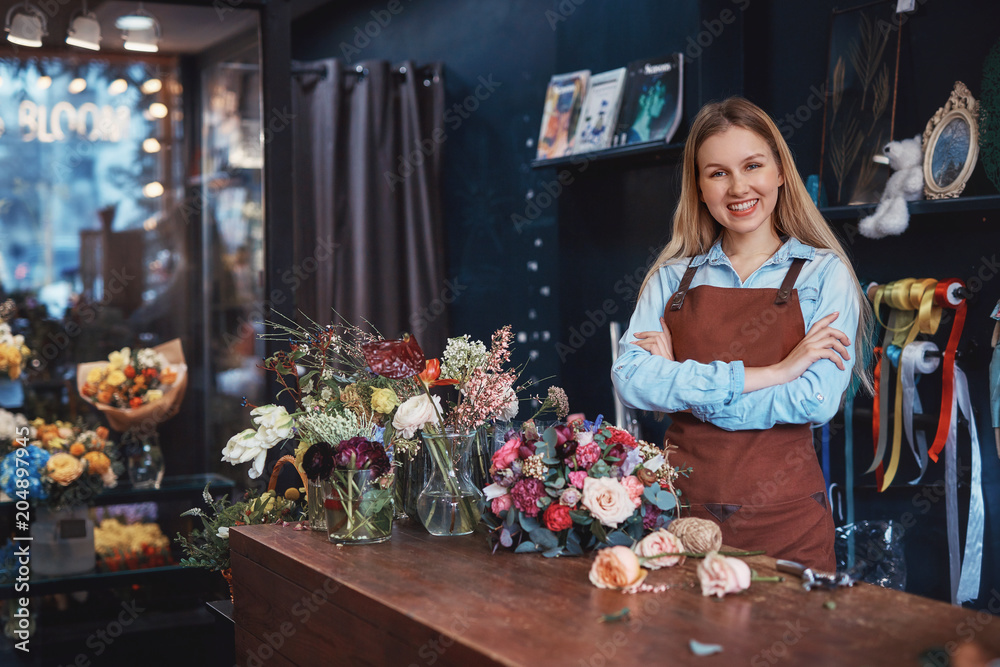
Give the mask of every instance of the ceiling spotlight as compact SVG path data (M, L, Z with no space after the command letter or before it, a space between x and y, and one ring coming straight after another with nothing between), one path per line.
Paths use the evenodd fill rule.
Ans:
M87 80L81 77L76 77L69 83L68 88L68 92L72 94L77 94L84 91L87 86Z
M100 25L95 15L87 11L85 1L82 8L71 17L70 24L65 42L69 45L96 51L100 49L101 33Z
M113 81L109 84L108 91L109 95L118 95L125 92L128 88L128 84L124 78L118 78Z
M122 36L124 40L124 48L131 51L144 52L158 52L158 43L160 36L160 31L159 24L154 22L153 27L138 30L134 29L127 29L122 31Z
M47 34L47 25L45 15L34 4L26 0L11 7L6 16L6 22L5 29L8 34L7 40L15 44L28 47L42 47L41 38Z
M156 78L151 78L142 83L141 90L144 94L153 94L159 92L162 88L162 83L160 79Z
M156 20L149 12L145 10L142 3L140 2L136 11L131 13L120 16L115 20L115 27L124 31L138 31L150 29L156 24Z
M148 138L143 141L142 146L143 150L147 153L158 153L161 149L161 144L157 139L153 138Z
M151 116L160 119L165 118L168 114L168 110L167 106L161 103L157 102L150 105L149 110Z

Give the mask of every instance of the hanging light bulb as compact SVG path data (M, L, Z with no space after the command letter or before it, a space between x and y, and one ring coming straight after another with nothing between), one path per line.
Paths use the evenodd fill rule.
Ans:
M149 112L152 117L160 119L165 118L168 114L168 109L166 105L162 103L157 102L150 105Z
M47 34L47 23L46 18L39 8L27 0L21 3L11 7L6 16L6 22L5 29L7 33L7 40L14 44L27 47L42 47L41 38Z
M39 89L44 90L48 89L52 85L52 80L50 76L42 74L37 80L36 85Z
M109 95L118 95L125 92L128 88L127 81L123 78L118 78L113 81L109 84L108 91Z
M84 91L87 87L87 80L81 77L76 77L69 83L68 88L68 92L71 94L78 94Z
M161 149L161 144L157 139L153 138L148 138L143 141L142 146L143 150L147 153L158 153Z
M156 22L155 18L148 12L144 8L142 3L140 2L136 11L131 13L122 15L117 18L115 22L115 27L122 31L141 30L145 30L153 27Z
M145 185L142 190L143 194L148 198L156 198L162 195L164 191L163 185L155 181Z
M122 31L122 36L125 50L144 52L158 52L158 42L161 36L159 23L152 15L143 8L142 3L139 3L138 9L133 13L120 16L114 25Z
M153 94L159 92L162 88L162 83L160 79L156 78L151 78L142 83L141 90L144 94Z
M69 45L96 51L100 49L101 33L100 25L95 15L87 11L86 2L83 2L82 9L71 15L70 23L65 42Z

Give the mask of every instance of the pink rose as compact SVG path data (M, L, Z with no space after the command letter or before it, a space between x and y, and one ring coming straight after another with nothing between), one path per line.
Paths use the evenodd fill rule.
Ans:
M601 453L600 447L595 442L591 442L579 445L576 451L576 460L578 468L589 468L600 459Z
M726 594L739 592L748 588L751 582L751 572L749 566L743 561L737 558L721 556L715 550L707 554L697 567L697 572L701 585L703 597L715 595L721 598Z
M571 484L578 489L583 489L585 481L588 476L586 471L571 471L568 476Z
M635 508L639 508L641 504L641 498L645 488L642 482L636 477L631 475L623 478L622 482L634 504Z
M641 557L650 557L666 553L681 553L685 551L683 544L678 537L662 528L644 537L633 547L636 554ZM645 566L651 569L658 569L662 567L671 567L684 562L685 556L680 555L676 556L665 556L646 561Z
M521 444L520 436L514 436L509 440L497 451L493 454L492 461L493 466L496 470L508 468L518 457L518 451Z
M611 528L615 528L635 513L635 507L626 489L618 480L609 477L601 478L588 478L584 481L583 496L581 502L600 523Z
M505 511L511 507L513 502L512 496L510 494L506 494L493 499L491 505L492 514L499 516L501 512Z
M589 575L590 582L599 588L622 589L630 589L638 586L645 578L647 571L641 568L638 557L627 547L621 546L615 546L599 550L592 565Z

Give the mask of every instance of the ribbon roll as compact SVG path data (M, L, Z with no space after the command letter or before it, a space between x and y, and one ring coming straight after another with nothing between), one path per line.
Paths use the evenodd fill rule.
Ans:
M951 422L951 409L954 393L955 356L966 318L967 305L965 299L957 295L960 288L964 288L964 283L958 279L951 279L938 282L934 292L934 302L939 307L955 310L955 317L946 348L942 356L943 369L941 411L938 428L928 456L937 463L939 453L946 444Z
M923 413L919 397L915 390L917 373L925 375L936 371L940 364L940 359L936 356L927 357L927 353L938 353L937 345L929 341L914 341L902 351L900 363L900 375L902 382L903 427L909 447L920 467L920 475L909 484L917 484L925 473L928 465L928 451L926 439L923 432L919 432L915 441L913 433L913 413Z

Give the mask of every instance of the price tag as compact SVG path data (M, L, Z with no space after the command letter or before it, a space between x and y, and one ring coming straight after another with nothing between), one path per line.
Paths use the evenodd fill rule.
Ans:
M915 10L915 6L916 0L897 0L896 13L903 13L910 12Z

